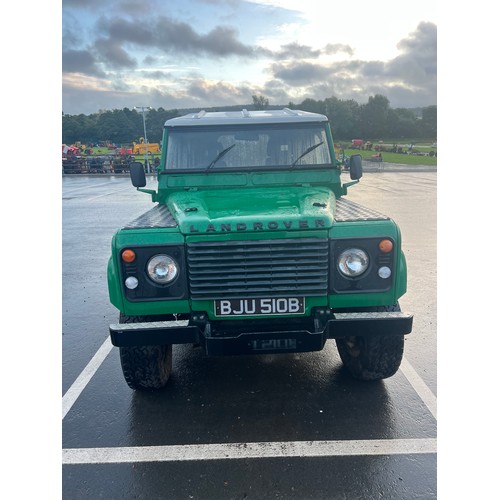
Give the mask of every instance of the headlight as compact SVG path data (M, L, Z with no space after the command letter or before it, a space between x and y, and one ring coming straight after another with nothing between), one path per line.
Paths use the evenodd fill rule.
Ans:
M369 263L369 259L367 254L363 250L355 248L351 248L343 251L338 259L337 264L339 271L344 275L348 277L357 277L364 273L368 267Z
M177 263L168 255L160 254L154 256L148 261L147 268L148 276L155 282L159 284L167 284L173 281L177 277L179 270Z

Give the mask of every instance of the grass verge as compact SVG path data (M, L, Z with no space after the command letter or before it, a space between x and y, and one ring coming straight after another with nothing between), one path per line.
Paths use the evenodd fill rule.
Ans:
M412 155L397 153L381 152L384 163L393 163L410 165L414 165L437 166L437 157ZM344 152L348 157L354 154L361 154L364 160L371 158L375 154L379 154L374 151L366 151L350 149L346 149Z

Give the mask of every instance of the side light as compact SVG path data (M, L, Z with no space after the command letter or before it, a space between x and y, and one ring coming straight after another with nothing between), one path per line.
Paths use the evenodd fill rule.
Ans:
M123 251L121 255L123 261L127 263L130 263L134 261L136 257L136 255L134 251L130 249L127 249Z
M135 277L129 276L125 281L125 285L128 289L132 290L138 287L138 279Z
M388 239L384 239L379 242L379 250L383 253L388 253L392 251L393 247L393 243L392 241Z
M390 268L386 266L385 266L378 268L378 276L381 278L386 279L390 277L392 273L392 272Z

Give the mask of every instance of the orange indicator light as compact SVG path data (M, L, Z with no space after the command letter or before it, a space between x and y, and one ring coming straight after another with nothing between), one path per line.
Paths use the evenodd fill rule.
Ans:
M388 253L392 251L393 247L393 244L391 240L386 239L379 241L379 247L380 251L384 253Z
M134 251L129 249L127 249L122 252L122 260L125 262L130 263L134 261L136 257L136 255Z

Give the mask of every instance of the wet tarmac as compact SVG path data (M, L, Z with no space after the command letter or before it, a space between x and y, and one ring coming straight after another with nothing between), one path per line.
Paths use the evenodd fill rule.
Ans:
M437 498L436 461L436 399L437 393L436 314L436 172L367 172L359 185L350 188L348 198L393 217L401 228L408 267L408 292L400 301L403 310L414 313L413 332L406 337L404 362L395 377L377 383L354 382L344 371L333 340L328 342L324 350L317 353L207 358L193 346L174 346L173 374L166 389L155 393L132 392L123 379L117 349L109 345L108 325L116 321L119 313L108 303L106 269L113 232L151 207L150 197L133 189L127 177L64 176L62 180L63 246L62 310L63 398L62 440L63 444L63 499L112 499L368 499L377 498L392 499Z

